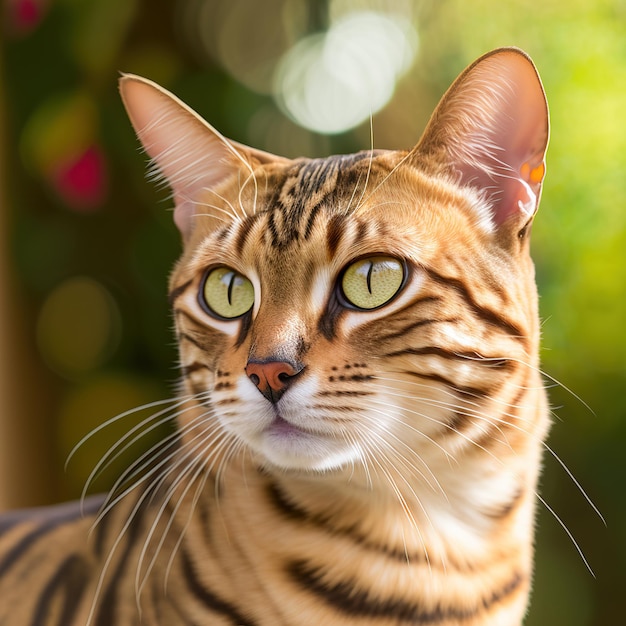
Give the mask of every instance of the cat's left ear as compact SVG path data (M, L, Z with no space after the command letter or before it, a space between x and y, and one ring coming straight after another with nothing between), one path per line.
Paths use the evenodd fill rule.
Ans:
M194 226L193 216L197 207L201 205L201 212L206 215L217 200L210 194L230 177L242 174L242 181L251 176L256 164L282 159L273 155L247 147L227 139L178 98L152 81L135 75L123 74L120 80L120 91L123 102L136 134L160 175L165 179L172 190L175 203L174 219L184 238L188 238Z
M433 115L420 142L413 151L453 172L461 184L476 188L489 205L492 220L498 228L522 228L530 222L538 207L545 170L545 157L549 136L549 122L547 101L537 70L529 57L517 48L502 48L484 55L462 73L445 94Z

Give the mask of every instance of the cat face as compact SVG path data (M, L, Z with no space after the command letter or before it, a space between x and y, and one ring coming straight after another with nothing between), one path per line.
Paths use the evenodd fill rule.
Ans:
M494 242L491 228L476 217L472 194L463 194L456 186L433 180L406 163L407 153L364 154L357 156L262 166L240 199L238 185L220 190L218 199L205 200L235 214L206 230L199 225L173 278L173 285L187 285L175 301L182 363L186 365L188 391L197 395L211 389L209 405L223 428L268 462L284 469L325 470L373 462L367 458L375 453L390 454L400 445L442 459L458 409L490 395L494 386L504 380L512 357L525 358L519 338L532 332L524 309L501 312L503 294L494 297L481 283L510 285L511 299L522 283L532 292L532 274L527 263L516 254L512 263ZM454 285L466 283L469 266L481 280L471 286L485 311L467 312L467 297ZM489 422L477 419L476 432L486 430ZM240 200L247 214L235 213ZM501 314L500 328L493 321Z
M125 77L121 90L140 139L175 193L176 219L185 243L184 252L171 278L172 296L185 390L203 409L180 418L183 432L189 441L210 424L213 445L233 453L242 449L269 466L291 471L359 471L368 480L391 467L429 483L435 466L480 449L518 415L520 392L534 382L538 332L535 288L526 235L540 196L547 135L547 109L539 81L531 62L518 51L507 50L484 58L462 75L444 98L419 144L411 152L375 151L317 160L277 158L227 141L169 93L143 79Z

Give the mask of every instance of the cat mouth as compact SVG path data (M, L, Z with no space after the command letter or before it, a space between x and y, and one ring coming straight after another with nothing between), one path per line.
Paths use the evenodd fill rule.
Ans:
M298 439L311 441L321 438L326 439L330 433L321 431L294 424L293 422L277 414L273 420L266 429L266 434L273 438L278 438L290 440Z
M280 415L276 415L274 419L268 427L268 433L272 435L286 437L292 437L301 436L305 434L313 434L301 428L286 420Z

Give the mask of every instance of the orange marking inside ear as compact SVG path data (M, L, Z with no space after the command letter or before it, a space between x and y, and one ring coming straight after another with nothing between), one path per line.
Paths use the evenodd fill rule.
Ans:
M541 183L544 177L545 173L545 166L543 162L536 167L531 169L530 163L526 162L520 166L520 172L522 179L530 183L536 184Z
M545 166L543 162L538 166L530 171L530 181L533 183L539 183L543 180L545 173Z
M520 169L520 173L522 177L523 180L527 181L529 178L530 171L530 167L529 163L526 162L521 165Z

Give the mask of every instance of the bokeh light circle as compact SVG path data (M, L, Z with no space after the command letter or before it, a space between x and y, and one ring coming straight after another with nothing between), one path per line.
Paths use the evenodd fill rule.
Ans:
M275 96L281 107L297 124L320 133L329 134L344 132L358 125L385 106L392 97L398 80L411 66L417 53L418 41L416 30L410 21L402 16L372 11L355 11L341 17L323 34L314 34L301 40L287 52L277 67L274 86Z
M43 358L49 367L65 378L74 379L97 368L110 356L118 345L121 333L121 318L117 304L111 294L102 284L91 278L81 276L68 279L55 288L45 302L40 312L37 325L37 338L38 346Z
M60 460L67 462L66 481L72 498L80 495L88 477L97 464L113 446L113 451L106 458L107 462L92 488L94 492L108 490L121 473L147 450L168 435L173 430L173 422L165 420L149 420L149 416L158 410L149 404L163 398L161 386L140 375L125 371L92 375L69 389L60 407L57 424L57 446ZM93 434L76 448L76 445L89 433ZM147 418L145 427L132 430Z

